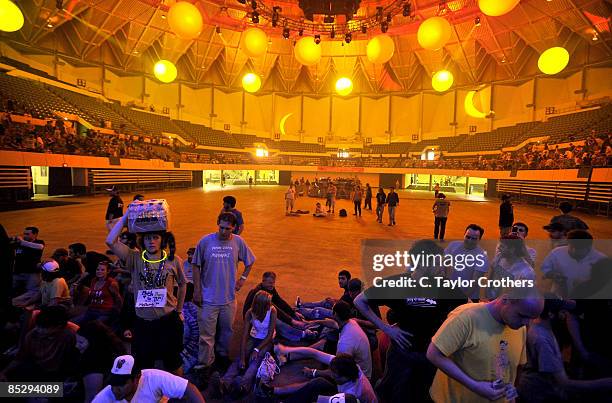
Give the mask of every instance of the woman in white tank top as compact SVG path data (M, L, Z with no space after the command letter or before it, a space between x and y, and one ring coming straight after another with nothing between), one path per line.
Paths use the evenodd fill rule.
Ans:
M268 292L261 290L255 294L251 308L245 314L244 326L239 358L235 360L221 380L221 390L222 394L240 395L248 393L251 389L259 366L266 353L272 349L277 315L276 310L272 305L271 300L272 296Z

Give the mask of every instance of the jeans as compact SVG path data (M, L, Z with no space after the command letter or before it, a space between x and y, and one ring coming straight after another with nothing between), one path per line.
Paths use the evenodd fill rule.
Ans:
M372 198L370 197L366 197L364 203L364 209L369 209L371 212L372 208Z
M40 281L41 281L39 273L14 273L13 276L13 297L20 295L26 292L30 293L30 294L38 292L40 285Z
M316 378L311 380L300 389L284 400L287 403L310 403L317 400L319 395L332 396L338 393L337 385L324 378Z
M382 222L383 218L384 208L385 210L385 204L378 204L376 209L377 217L377 221Z
M355 215L361 216L361 211L362 213L361 206L361 200L354 200L354 207Z
M236 300L224 305L212 305L203 301L202 307L198 309L198 323L200 335L199 340L199 347L198 360L201 365L207 366L211 366L215 359L215 350L219 355L229 357L229 348L233 332L232 327L236 312ZM216 333L218 328L219 334Z
M306 320L310 320L328 318L333 318L333 310L321 307L311 308L305 308L303 307L298 309L298 312L303 315Z
M302 340L303 331L294 327L291 325L278 319L277 319L275 328L278 336L294 342Z
M436 367L427 360L425 352L407 351L398 347L396 343L392 342L387 353L385 367L383 375L376 389L376 393L383 399L388 402L395 403L402 403L406 401L406 396L410 396L413 401L420 402L431 402L429 395L429 388L433 381L436 371Z
M434 238L434 239L438 239L438 235L440 240L444 240L446 223L447 221L447 217L435 217Z
M388 206L389 218L390 224L395 224L395 216L396 206Z

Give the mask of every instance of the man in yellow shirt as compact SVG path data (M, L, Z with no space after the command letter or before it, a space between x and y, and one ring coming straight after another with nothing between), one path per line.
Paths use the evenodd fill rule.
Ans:
M513 401L516 396L514 385L518 366L526 363L526 326L530 319L538 317L543 308L544 302L542 298L531 293L527 297L515 299L507 293L488 303L468 304L460 306L450 313L447 319L433 337L427 352L427 357L438 369L430 391L431 397L435 402L472 403L496 401L504 398L508 401Z

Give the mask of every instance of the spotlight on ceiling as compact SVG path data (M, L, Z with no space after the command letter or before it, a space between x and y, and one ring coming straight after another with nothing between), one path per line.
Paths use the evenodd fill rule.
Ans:
M324 18L324 23L325 23L329 24L334 23L334 17L330 15L326 15Z
M475 25L476 26L480 26L481 24L480 17L476 17L474 21Z
M405 18L406 17L410 16L411 12L411 4L409 3L403 5L402 14Z
M222 31L221 32L221 28L220 26L216 26L215 30L217 34L221 35Z
M162 14L161 17L162 19L166 19L168 17L164 14Z
M289 39L290 35L290 31L288 27L284 27L283 30L283 31L282 35L284 39Z
M599 39L598 34L597 32L593 32L592 41L597 41Z
M381 25L381 31L382 33L386 33L388 31L389 25L387 22L382 22Z
M345 41L348 45L352 40L352 34L349 32L345 34Z
M364 25L362 25L361 28L361 32L364 34L368 33L367 32L367 27Z
M257 11L253 11L251 19L252 23L257 24L259 23L259 13Z
M317 33L314 37L314 41L317 45L321 43L321 36L318 34Z
M330 34L330 38L333 39L335 38L335 30L332 26L332 30Z
M300 37L303 36L304 31L303 28L300 28L298 32L298 34Z

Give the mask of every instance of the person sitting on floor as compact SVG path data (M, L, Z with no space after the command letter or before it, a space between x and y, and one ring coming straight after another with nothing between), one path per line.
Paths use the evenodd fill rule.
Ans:
M318 335L317 333L308 329L309 323L304 321L302 316L295 312L291 307L278 293L275 287L276 279L276 274L273 272L265 272L262 276L262 282L252 289L247 296L243 308L243 317L246 317L247 312L251 308L255 296L258 292L263 290L271 295L272 304L276 309L278 319L276 322L276 330L279 336L291 341L310 340L315 339Z
M232 364L221 380L221 386L222 392L228 391L233 396L243 395L251 389L258 369L267 352L271 351L273 338L275 334L275 327L277 315L276 309L272 304L272 295L266 291L260 290L255 295L251 308L246 312L239 356Z
M275 387L263 385L263 389L273 396L287 396L283 401L287 403L310 403L317 400L318 395L330 396L339 392L352 394L363 403L377 403L378 400L368 379L357 364L352 356L345 354L332 355L313 349L305 347L289 347L279 346L274 348L276 354L286 360L313 359L330 367L328 371L304 368L303 375L313 378L309 381ZM332 379L333 383L328 380L328 376Z
M327 214L323 209L320 202L317 202L316 205L315 209L315 213L313 213L313 216L318 217L326 217L327 215Z

